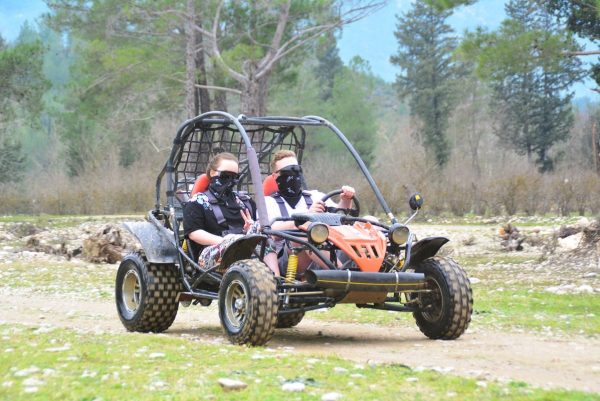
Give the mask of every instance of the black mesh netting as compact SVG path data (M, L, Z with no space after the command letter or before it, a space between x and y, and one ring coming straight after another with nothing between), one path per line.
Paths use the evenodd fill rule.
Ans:
M222 152L230 152L238 158L240 167L240 182L237 189L253 194L249 171L245 145L241 135L234 125L213 123L203 125L197 124L194 129L182 138L182 146L179 153L175 159L175 188L179 193L184 192L189 196L191 190L197 177L206 172L208 162L212 156ZM288 149L295 152L301 163L305 140L305 129L300 126L273 127L269 126L244 126L246 131L257 154L263 179L269 173L271 158L274 151L281 149Z

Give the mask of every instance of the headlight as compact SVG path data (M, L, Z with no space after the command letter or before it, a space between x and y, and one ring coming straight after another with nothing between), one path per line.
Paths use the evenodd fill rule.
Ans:
M329 236L329 230L326 224L314 222L309 225L308 231L308 235L311 241L317 244L321 244L327 240Z
M406 226L398 224L394 224L389 231L389 238L392 243L398 245L402 245L406 243L409 239L410 231Z

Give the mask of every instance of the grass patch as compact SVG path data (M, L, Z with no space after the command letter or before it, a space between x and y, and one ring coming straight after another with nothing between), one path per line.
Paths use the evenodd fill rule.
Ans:
M596 336L600 334L600 320L597 315L600 308L600 296L592 294L572 294L558 295L546 292L522 289L501 290L497 289L481 288L476 291L476 297L475 311L477 324L481 324L485 326L496 326L500 328L518 328L540 332L554 332L575 333Z
M551 400L555 399L581 401L597 399L596 395L564 390L548 391L529 387L520 381L503 384L489 383L483 387L474 380L431 372L415 372L402 365L362 366L333 357L315 358L296 354L293 350L256 348L203 344L189 340L158 335L128 334L104 334L94 335L59 329L51 331L43 328L0 325L0 330L3 340L0 356L0 399L21 400L92 400L96 399L181 400L320 400L323 394L334 391L342 394L344 400L417 400L440 399L481 400ZM225 392L218 384L218 378L233 378L247 383L247 389ZM283 391L282 384L297 380L307 385L303 392L290 393Z
M63 261L55 261L44 259L38 259L30 261L16 261L0 263L0 287L27 289L35 293L72 295L95 299L108 299L114 297L114 282L116 274L117 265L87 263L81 260Z
M475 287L474 292L474 313L470 327L479 328L491 328L503 330L523 330L544 333L563 333L596 336L600 335L600 320L597 314L600 309L600 296L590 294L557 295L550 293L523 289L517 290L496 290ZM406 313L365 309L358 308L354 305L339 305L324 312L308 314L310 318L327 321L336 321L379 325L392 327L407 326L416 326L412 313Z

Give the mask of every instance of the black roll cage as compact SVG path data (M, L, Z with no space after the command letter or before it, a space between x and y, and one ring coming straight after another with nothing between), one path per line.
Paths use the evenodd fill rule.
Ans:
M252 186L263 236L263 253L268 235L274 235L301 244L314 252L330 269L337 269L307 238L294 235L288 230L282 231L271 229L268 219L259 158L264 156L277 146L277 135L268 143L263 145L258 154L253 146L252 141L246 131L246 127L276 127L280 130L300 128L305 136L304 126L322 126L330 129L344 145L353 157L391 223L396 224L397 220L359 154L348 140L336 126L322 117L309 115L301 118L276 116L264 117L247 117L243 115L236 117L228 113L219 111L211 111L183 122L178 128L169 157L156 179L156 196L155 209L150 215L154 215L154 222L156 226L162 218L169 221L175 237L175 244L178 250L179 267L187 290L196 294L214 299L214 294L192 288L185 278L183 263L187 262L202 272L209 284L219 284L221 275L211 270L203 269L182 250L178 227L176 210L179 202L176 198L177 185L175 177L176 171L175 167L182 157L184 145L189 134L200 127L214 125L228 128L234 126L235 130L242 138L247 158L247 164L241 172L241 176L248 174ZM161 186L163 177L166 177L166 207L161 211ZM346 223L369 220L353 217L345 217ZM410 243L406 244L406 266L410 255ZM368 221L388 231L390 226ZM298 160L301 161L301 153Z

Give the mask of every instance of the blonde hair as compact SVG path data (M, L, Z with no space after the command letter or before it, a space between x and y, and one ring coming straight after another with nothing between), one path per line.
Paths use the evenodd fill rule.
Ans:
M207 166L206 175L210 177L210 172L211 170L216 171L220 163L224 160L228 160L233 161L238 164L239 164L239 162L237 158L231 153L227 152L223 152L213 156L210 160Z
M282 149L275 152L271 160L270 166L271 170L271 172L274 172L276 168L275 166L277 162L281 160L286 158L291 157L297 158L296 153L291 150L286 149Z

